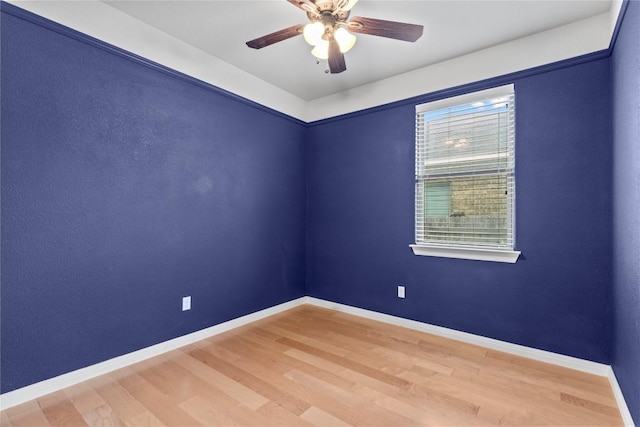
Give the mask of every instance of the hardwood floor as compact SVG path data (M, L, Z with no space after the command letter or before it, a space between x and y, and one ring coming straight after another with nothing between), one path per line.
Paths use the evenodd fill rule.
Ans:
M467 426L490 425L552 426L623 425L613 394L606 378L588 374L341 313L305 305L234 330L9 409L1 413L1 426L165 426L250 426L340 426L355 425L378 426Z

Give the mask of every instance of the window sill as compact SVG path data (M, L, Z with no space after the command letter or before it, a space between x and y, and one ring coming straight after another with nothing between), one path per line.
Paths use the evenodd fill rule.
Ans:
M455 246L436 245L416 244L412 244L411 247L415 255L424 256L429 256L464 259L510 263L515 263L520 255L520 251L483 248L475 248Z

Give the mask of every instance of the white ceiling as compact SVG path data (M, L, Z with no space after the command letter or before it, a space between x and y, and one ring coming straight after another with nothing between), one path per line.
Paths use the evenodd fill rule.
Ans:
M479 0L381 1L361 0L353 9L351 15L419 24L424 26L424 35L415 43L411 43L366 35L359 35L355 47L345 55L348 70L340 74L325 74L326 62L317 63L303 37L295 37L259 50L249 49L244 42L296 24L308 22L304 12L284 0L242 1L153 1L119 0L105 3L153 27L278 87L304 100L309 101L440 62L607 12L611 6L611 0L555 0L535 1L525 0L493 1Z
M102 41L234 94L306 122L312 122L466 84L512 73L608 49L623 0L360 0L352 11L352 15L424 25L424 35L415 44L360 34L354 48L345 55L347 70L340 74L325 74L326 63L317 64L303 38L298 36L259 50L247 48L245 42L278 30L306 22L305 13L285 0L232 1L150 0L101 1L97 0L4 0L10 3Z

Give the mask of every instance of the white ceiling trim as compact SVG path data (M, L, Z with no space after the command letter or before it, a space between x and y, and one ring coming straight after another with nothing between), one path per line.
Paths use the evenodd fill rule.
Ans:
M609 48L610 37L609 24L610 20L609 12L590 18L472 53L332 95L308 102L306 121L313 121L361 110L375 106L441 90L516 72Z
M322 98L306 101L130 16L98 1L67 2L47 1L26 1L8 0L14 5L125 50L306 122L324 119L460 85L490 78L594 52L608 48L622 5L621 0L614 1L609 12L459 57Z

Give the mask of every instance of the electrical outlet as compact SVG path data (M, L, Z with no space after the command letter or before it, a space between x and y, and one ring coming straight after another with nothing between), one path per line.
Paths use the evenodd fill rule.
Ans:
M403 286L398 286L398 291L397 289L398 297L399 298L405 298L405 287Z
M191 296L187 296L182 298L182 311L187 311L191 309Z

